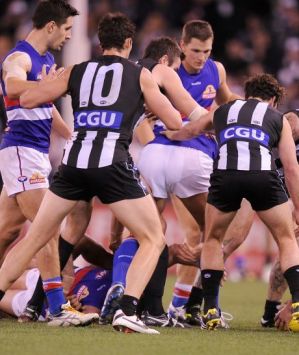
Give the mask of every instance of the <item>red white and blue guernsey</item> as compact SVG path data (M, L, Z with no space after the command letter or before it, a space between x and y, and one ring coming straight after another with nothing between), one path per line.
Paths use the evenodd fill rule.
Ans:
M218 69L215 63L212 59L208 59L200 72L193 74L188 73L182 63L178 70L178 74L184 87L199 105L209 110L216 96L217 91L220 85L220 82ZM217 145L215 139L208 135L202 134L195 138L184 141L172 141L159 133L166 128L163 124L158 122L154 127L155 139L149 143L155 143L167 145L172 145L196 149L205 153L213 159L217 156ZM184 125L190 121L188 117L183 117Z
M172 141L159 133L166 128L162 122L157 121L154 128L155 138L141 150L137 165L140 172L150 187L154 197L166 199L170 194L174 194L180 198L187 198L199 194L208 192L210 175L213 169L213 161L217 157L218 147L216 141L213 136L202 134L195 138L184 141ZM208 109L210 108L215 97L220 84L218 70L214 61L208 59L200 73L190 74L184 69L183 65L180 66L178 73L185 88L199 104ZM189 119L184 116L183 121L188 124Z
M81 268L75 268L75 279L71 288L68 295L76 295L80 303L84 306L92 306L98 308L99 310L102 308L107 292L111 286L112 280L112 270L106 270L102 268L93 266L88 266Z
M7 128L0 144L0 170L6 190L9 196L25 191L49 187L48 177L51 171L51 165L49 159L49 154L50 136L52 121L53 103L44 104L32 109L26 109L21 106L18 99L10 99L7 94L1 71L1 83L7 117ZM30 70L27 74L27 81L37 81L40 79L43 65L47 65L47 71L54 63L54 57L48 52L41 56L27 41L19 41L15 48L10 51L4 60L9 56L16 52L26 53L30 57L32 65Z
M7 116L7 122L8 128L3 136L0 148L1 149L13 146L21 146L33 148L43 153L49 153L50 136L52 117L53 104L49 103L40 105L39 107L32 109L26 109L21 106L19 100L17 99L12 100L8 98L6 91L5 84L1 74L1 83ZM54 59L52 54L48 52L44 55L40 55L27 41L21 41L17 43L16 47L11 50L6 57L15 52L23 52L29 55L31 59L32 65L31 71L27 75L27 80L32 81L36 81L40 79L40 77L43 65L46 65L49 69L54 63Z

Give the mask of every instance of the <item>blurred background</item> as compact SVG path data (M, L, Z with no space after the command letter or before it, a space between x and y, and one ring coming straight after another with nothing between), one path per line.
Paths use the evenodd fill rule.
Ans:
M97 25L100 18L109 11L121 11L128 15L136 24L137 28L131 59L135 60L143 55L143 51L151 39L163 35L168 35L179 40L182 27L186 21L193 19L203 19L209 21L214 29L215 37L212 58L223 63L227 70L228 82L233 91L242 94L242 85L247 75L264 72L273 73L287 89L287 97L279 109L283 111L299 108L299 0L153 0L72 0L71 2L81 13L80 20L75 19L74 34L75 40L67 44L61 53L54 53L57 63L61 65L73 64L89 58L95 58L100 52L97 36ZM230 272L230 279L237 280L244 277L267 278L268 268L276 253L276 249L260 221L256 220L245 243L234 254L230 259L227 266ZM30 0L0 0L0 61L19 39L24 39L31 29L31 17L38 1ZM104 245L108 244L110 224L110 212L98 202L96 206L88 232L95 239L103 241ZM170 203L165 213L168 222L167 237L169 244L182 241L185 233L178 225ZM58 103L65 119L71 121L70 103L66 100ZM57 166L61 155L57 149L52 149L53 164ZM59 147L64 143L54 136L55 147Z

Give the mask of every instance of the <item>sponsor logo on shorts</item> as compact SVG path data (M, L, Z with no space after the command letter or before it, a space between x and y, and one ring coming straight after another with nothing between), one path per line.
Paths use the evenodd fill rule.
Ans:
M23 183L28 180L27 176L19 176L17 180L22 183Z
M29 180L30 184L32 184L45 183L46 181L46 177L39 172L35 172L31 177Z
M85 298L89 295L89 291L87 286L86 285L82 285L79 289L77 293L78 302L79 301L80 301Z
M216 90L214 86L212 85L208 85L203 92L202 97L204 99L214 99L216 96Z

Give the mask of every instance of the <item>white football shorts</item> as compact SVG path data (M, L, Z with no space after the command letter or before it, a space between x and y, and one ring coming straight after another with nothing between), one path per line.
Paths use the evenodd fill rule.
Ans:
M159 198L167 198L170 194L174 194L180 198L186 198L198 194L208 192L210 176L213 170L213 159L201 151L191 148L168 145L156 144L147 144L142 150L140 154L137 166L142 176L151 189L154 197Z
M19 146L15 146L9 147L0 150L0 169L5 188L6 188L9 197L20 192L42 188L48 188L49 184L48 177L52 168L49 159L49 154L43 153L31 148Z

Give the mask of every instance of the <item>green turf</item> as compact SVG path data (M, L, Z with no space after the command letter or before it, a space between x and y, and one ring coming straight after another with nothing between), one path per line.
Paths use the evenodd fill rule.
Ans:
M141 355L195 354L200 355L204 354L257 355L267 354L272 355L280 354L284 355L297 353L298 335L287 332L280 332L271 329L265 330L259 326L259 318L261 317L266 290L266 286L263 282L251 281L236 283L227 283L221 291L222 306L223 310L230 312L234 315L234 319L231 323L231 329L210 332L197 329L163 329L160 336L149 336L137 334L121 334L116 332L109 326L101 326L94 325L87 328L50 328L44 324L22 325L14 321L0 320L0 354L15 355L61 355L90 355L94 354ZM169 279L166 289L165 304L169 301L173 279Z

